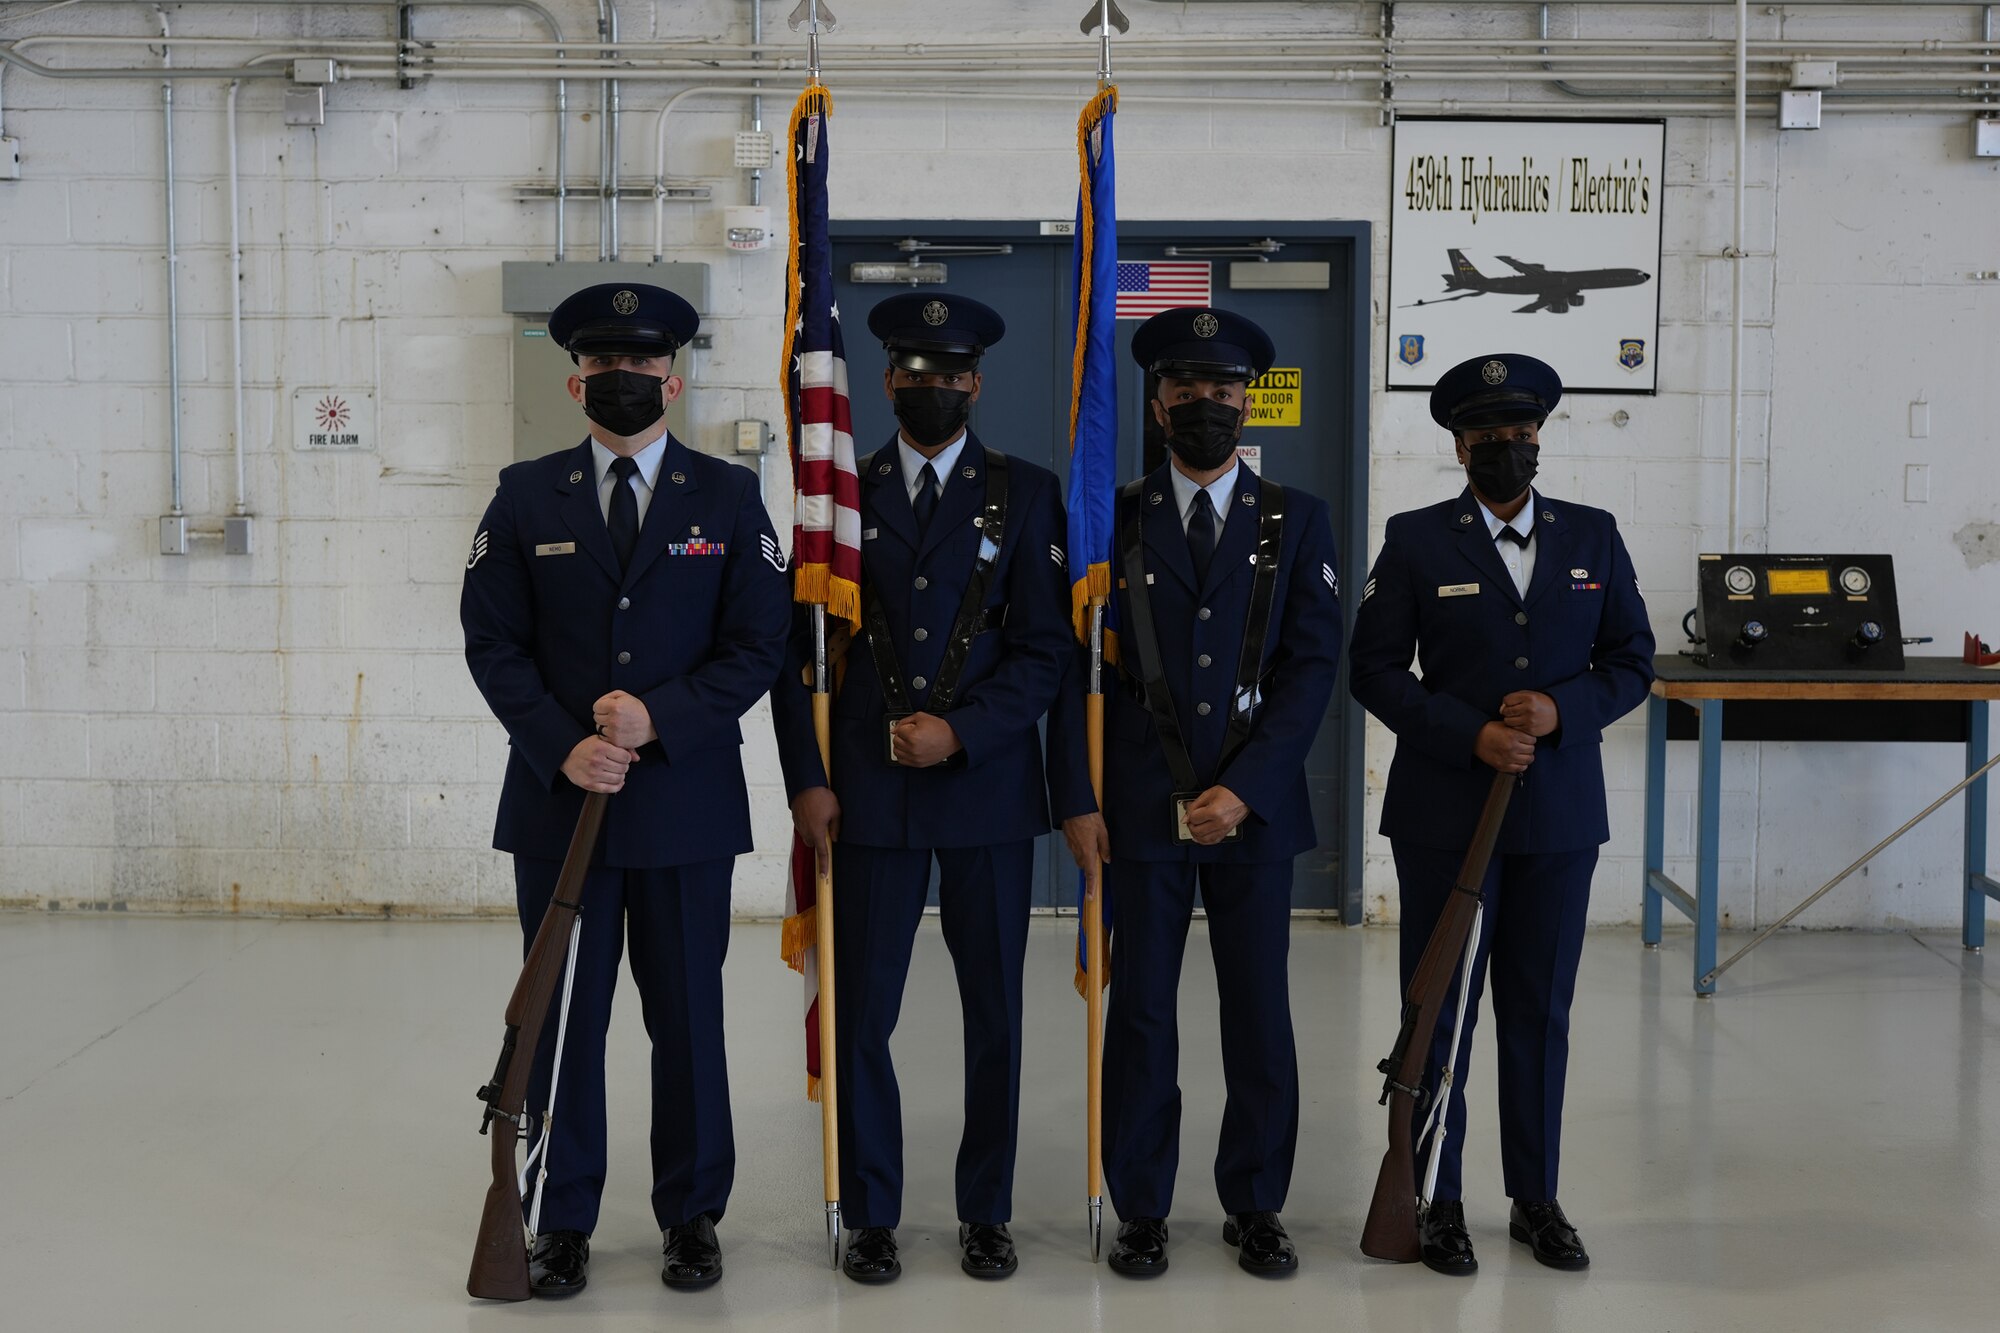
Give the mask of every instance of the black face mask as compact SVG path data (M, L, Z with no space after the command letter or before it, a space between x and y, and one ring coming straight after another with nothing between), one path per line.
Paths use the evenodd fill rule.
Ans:
M1467 465L1468 476L1480 495L1496 503L1506 504L1523 493L1538 472L1538 444L1515 440L1487 442L1469 447L1470 461Z
M955 437L965 427L969 414L970 392L934 386L911 386L894 389L894 411L903 429L915 443L926 448L943 445Z
M1242 427L1242 412L1238 409L1212 399L1202 398L1168 406L1167 443L1177 457L1190 469L1203 473L1219 468L1234 455Z
M662 418L665 410L662 398L663 379L620 369L598 372L585 378L584 409L588 418L617 436L630 437L642 433Z

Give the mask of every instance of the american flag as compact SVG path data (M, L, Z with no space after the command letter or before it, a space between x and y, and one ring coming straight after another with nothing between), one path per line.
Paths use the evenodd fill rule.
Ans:
M1116 265L1116 319L1143 319L1177 307L1206 306L1211 303L1211 265L1204 261L1120 261Z
M801 94L792 114L791 212L794 247L788 268L788 314L783 353L789 440L795 475L794 600L825 605L828 614L859 623L860 533L859 490L840 317L835 301L828 225L829 93L816 84ZM790 871L789 912L781 933L781 952L788 964L803 974L808 1097L818 1100L820 1081L816 899L817 885L813 851L795 834Z
M788 276L789 309L783 357L788 389L786 405L796 483L794 541L795 600L827 604L828 612L859 624L860 533L859 492L840 316L835 302L828 224L829 94L815 86L803 93L793 113L792 218L795 243Z

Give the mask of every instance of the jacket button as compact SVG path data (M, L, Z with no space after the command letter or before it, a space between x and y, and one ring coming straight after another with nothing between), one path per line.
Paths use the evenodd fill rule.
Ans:
M1212 612L1210 608L1204 607L1198 610L1197 614L1197 618L1202 621L1210 620Z
M1526 625L1528 622L1528 615L1524 612L1517 612L1514 618L1517 625Z
M1526 669L1529 664L1528 658L1524 656L1515 658L1514 664L1517 669Z
M629 597L621 597L617 604L618 610L625 610L630 608L630 601Z
M1205 653L1198 656L1197 661L1198 666L1206 668L1212 664L1212 657Z
M617 656L617 662L621 665L628 664L631 660L631 653L628 651L621 651Z
M1211 711L1210 703L1202 702L1197 705L1196 710L1198 716L1208 716Z
M927 629L919 627L913 633L914 639L918 642L923 642L927 640L928 636Z
M920 676L912 678L911 683L912 687L919 690L925 689L928 683L926 678Z
M918 591L924 591L928 586L928 579L922 575L915 578L913 586Z

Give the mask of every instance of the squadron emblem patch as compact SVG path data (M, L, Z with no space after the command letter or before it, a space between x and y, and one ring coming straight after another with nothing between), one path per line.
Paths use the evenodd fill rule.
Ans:
M1406 365L1415 366L1424 358L1424 335L1401 335L1399 339L1399 357Z
M1637 371L1643 366L1645 359L1643 339L1625 339L1620 341L1618 363L1629 371Z

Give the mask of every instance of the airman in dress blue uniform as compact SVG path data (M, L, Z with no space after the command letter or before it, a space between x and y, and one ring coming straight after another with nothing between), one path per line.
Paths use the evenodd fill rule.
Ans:
M890 1047L934 860L939 868L942 929L956 967L965 1031L965 1123L955 1174L963 1269L973 1277L1003 1278L1018 1268L1009 1223L1019 1110L1023 973L1034 839L1051 828L1037 729L1073 652L1061 493L1051 472L984 446L965 424L982 387L978 359L1005 331L998 313L951 292L920 292L880 302L868 320L890 357L883 384L901 425L898 435L859 463L864 631L853 640L831 717L831 774L821 765L803 676L811 649L802 616L772 709L796 829L822 855L833 841L842 1207L853 1227L843 1268L857 1282L886 1282L900 1274L895 1233L902 1202L902 1115Z
M567 385L589 420L589 437L570 449L504 468L467 560L460 614L472 676L511 740L493 845L514 855L520 925L530 942L546 910L586 791L617 793L607 808L597 863L587 882L557 1104L553 1110L530 1274L536 1295L561 1297L583 1288L606 1167L603 1049L621 953L627 943L652 1048L652 1207L664 1234L664 1282L705 1287L723 1271L715 1230L730 1193L735 1159L724 1049L721 969L728 939L732 862L752 845L738 718L771 688L782 659L791 606L783 558L750 470L690 450L662 424L665 405L683 392L673 354L695 334L699 316L683 298L657 287L612 283L581 290L553 311L548 330L578 363ZM546 1025L529 1106L546 1107L557 1023Z
M1247 384L1270 367L1276 352L1264 331L1242 316L1203 307L1162 312L1135 331L1132 355L1160 381L1151 409L1167 433L1171 463L1122 489L1117 504L1110 624L1117 626L1119 673L1105 684L1104 811L1093 800L1084 750L1082 670L1073 671L1050 722L1052 802L1079 865L1103 859L1111 916L1110 993L1103 1054L1103 1172L1121 1224L1108 1262L1126 1276L1150 1276L1167 1268L1167 1225L1179 1155L1177 989L1198 884L1219 984L1226 1102L1215 1166L1226 1240L1246 1270L1264 1275L1294 1272L1298 1258L1278 1216L1288 1192L1297 1138L1300 1095L1286 972L1294 856L1317 845L1303 765L1336 683L1342 637L1334 531L1323 499L1263 481L1236 459Z
M1642 701L1651 684L1654 642L1632 563L1611 514L1535 492L1540 428L1563 392L1554 369L1530 356L1499 354L1466 361L1440 377L1430 400L1433 418L1453 435L1470 484L1454 499L1392 517L1358 609L1351 654L1352 695L1398 736L1379 831L1391 840L1400 885L1402 982L1405 991L1452 889L1495 770L1520 774L1483 890L1487 923L1477 951L1436 1188L1422 1225L1423 1261L1438 1272L1463 1275L1477 1269L1460 1199L1470 1030L1489 965L1493 980L1502 1158L1512 1234L1549 1267L1580 1270L1589 1256L1556 1200L1570 1010L1598 847L1609 838L1600 745L1603 730ZM1448 1053L1451 1023L1438 1024L1424 1084L1434 1097Z

